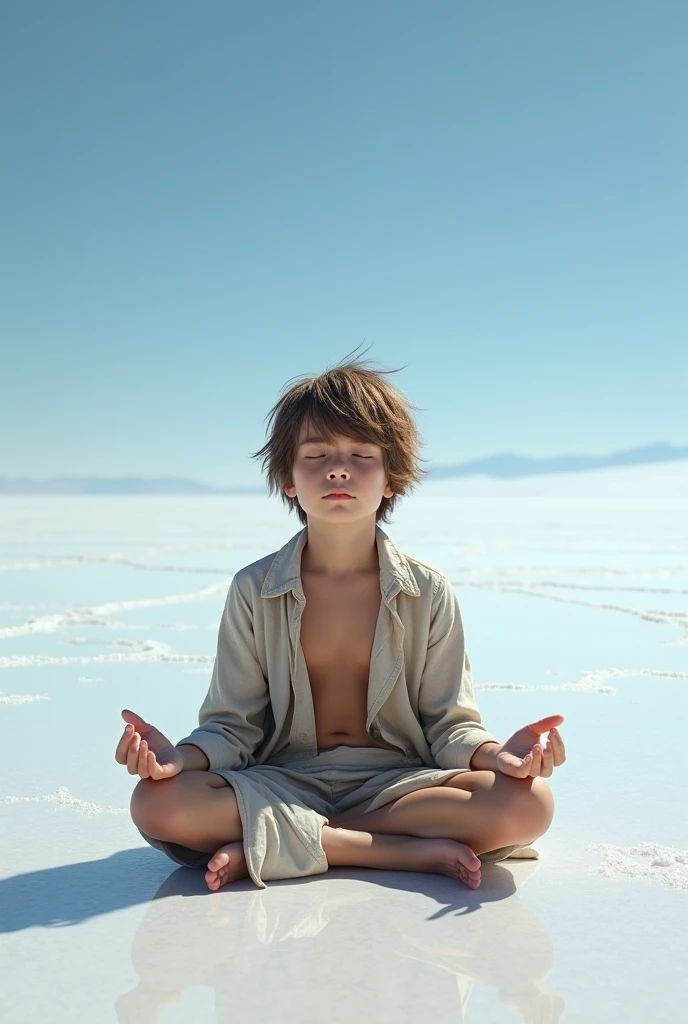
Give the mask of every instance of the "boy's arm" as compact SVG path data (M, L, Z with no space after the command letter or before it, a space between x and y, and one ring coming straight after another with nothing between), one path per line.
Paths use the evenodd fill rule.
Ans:
M175 744L184 754L184 769L241 769L247 767L252 753L263 739L266 710L269 703L269 690L257 655L253 629L253 617L250 599L242 593L236 575L231 583L218 633L217 652L209 690L199 712L199 727ZM208 765L201 763L204 755Z
M474 698L470 662L465 649L464 633L458 601L449 580L444 576L434 596L426 660L421 680L419 698L419 712L421 724L435 762L442 768L496 769L496 751L502 744L482 725L480 713Z

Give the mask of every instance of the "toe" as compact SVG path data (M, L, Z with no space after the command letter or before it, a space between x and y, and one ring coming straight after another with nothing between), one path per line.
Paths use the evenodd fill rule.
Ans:
M229 858L228 854L223 851L219 851L208 861L208 868L213 871L217 872L221 868L227 865Z
M462 867L468 872L473 874L477 872L479 873L482 865L478 857L472 854L472 852L465 855L460 855L459 860Z
M480 866L477 868L466 867L465 865L461 865L461 869L466 881L470 884L476 887L480 884L481 873Z

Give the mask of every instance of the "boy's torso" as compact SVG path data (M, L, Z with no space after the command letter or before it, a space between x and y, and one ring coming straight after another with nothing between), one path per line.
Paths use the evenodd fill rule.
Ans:
M307 669L313 703L318 751L341 745L369 746L373 743L366 727L368 688L372 647L381 605L381 597L379 571L354 575L348 580L335 582L322 574L302 572L302 583L306 602L301 621L300 641Z
M272 758L309 759L328 746L383 746L435 768L468 768L473 751L485 741L500 742L483 726L474 697L459 608L449 578L435 567L398 551L384 532L376 525L380 578L356 594L339 595L335 608L318 600L311 586L308 601L300 568L308 531L297 533L283 548L237 571L230 587L220 628L212 679L199 714L199 726L176 744L195 743L205 752L212 769L232 770L270 763ZM342 677L346 683L344 701L332 685ZM320 734L316 737L315 702L319 702ZM365 732L361 733L361 715L365 705Z

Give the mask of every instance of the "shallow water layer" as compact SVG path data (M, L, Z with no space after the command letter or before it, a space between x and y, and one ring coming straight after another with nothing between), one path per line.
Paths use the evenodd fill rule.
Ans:
M688 500L679 493L640 500L611 493L572 499L570 488L533 498L502 487L498 496L419 495L408 500L385 529L400 548L448 572L459 596L480 708L487 727L500 737L545 714L561 712L568 758L550 780L557 807L553 828L535 844L542 859L485 866L478 891L437 875L340 869L306 880L275 882L259 892L247 880L210 894L200 873L179 868L143 842L127 816L133 780L113 758L124 706L132 707L173 737L189 732L209 682L223 598L235 569L281 546L300 526L276 504L260 498L4 498L0 503L0 961L3 965L3 1020L95 1020L193 1022L235 1020L238 1014L256 1021L396 1021L482 1022L680 1019L688 994L683 951L688 935L688 833L684 783L688 761L682 735L688 707Z

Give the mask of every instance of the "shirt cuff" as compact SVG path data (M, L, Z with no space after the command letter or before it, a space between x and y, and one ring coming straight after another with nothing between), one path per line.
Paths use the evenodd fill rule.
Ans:
M440 751L435 756L436 763L443 768L470 768L471 759L475 751L483 744L491 742L501 746L501 742L495 737L483 730L472 730L451 741Z
M176 743L177 748L183 744L192 744L200 748L206 755L209 761L209 770L222 769L232 769L236 760L236 749L217 733L198 729Z

